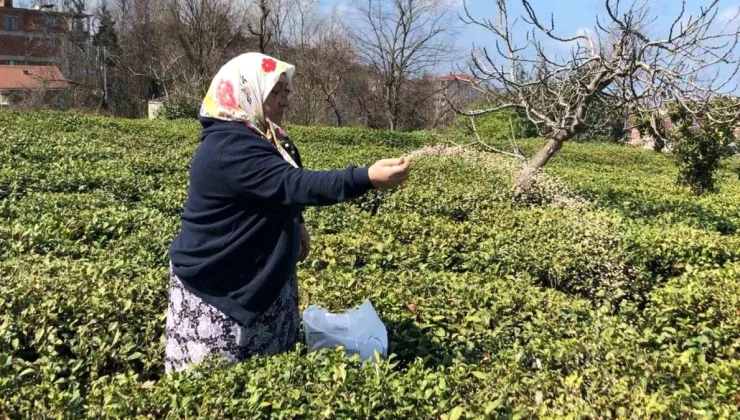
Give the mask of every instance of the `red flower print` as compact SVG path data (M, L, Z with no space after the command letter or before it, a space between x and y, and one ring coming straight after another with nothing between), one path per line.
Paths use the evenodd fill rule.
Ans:
M238 108L234 94L234 90L233 85L230 81L226 80L221 80L218 85L216 94L218 101L220 105L228 109L236 109Z
M269 73L275 71L277 65L276 61L268 58L264 58L262 62L262 69L267 73Z

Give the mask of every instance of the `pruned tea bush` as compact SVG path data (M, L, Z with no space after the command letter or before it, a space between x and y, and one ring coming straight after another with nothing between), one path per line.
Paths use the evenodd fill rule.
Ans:
M535 418L734 418L740 406L740 181L723 167L718 172L719 193L698 198L674 184L677 169L662 155L605 144L568 144L548 166L537 187L535 203L515 202L511 186L521 165L497 155L437 146L436 134L403 134L346 129L290 127L308 167L317 169L369 164L379 158L410 153L414 158L411 180L397 192L377 191L339 206L308 209L304 217L313 236L312 256L299 267L301 308L315 303L339 312L370 298L389 330L391 357L376 364L361 363L334 350L309 355L303 350L231 365L213 359L184 374L163 375L164 335L168 280L168 246L179 227L179 216L187 191L187 170L198 140L198 125L191 121L131 121L55 113L0 113L0 348L0 413L10 418ZM522 148L536 149L539 140L524 140Z

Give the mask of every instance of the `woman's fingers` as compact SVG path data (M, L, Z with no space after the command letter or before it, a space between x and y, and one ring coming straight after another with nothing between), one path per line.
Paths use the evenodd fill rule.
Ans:
M408 167L404 167L401 166L394 168L392 173L391 176L401 176L408 175L409 173L409 169Z
M403 164L404 159L403 157L401 158L382 159L377 163L380 163L382 167L383 166L389 167L392 166L397 166Z
M403 182L408 179L410 164L410 160L406 157L387 159L380 160L370 167L368 174L373 185L377 188L394 188Z
M382 166L387 167L401 166L404 167L408 167L410 163L410 159L407 157L398 157L400 158L383 159L377 162Z
M396 179L406 177L410 176L409 175L409 169L408 167L402 168L404 167L399 167L399 168L394 170L394 171L390 176L391 179Z

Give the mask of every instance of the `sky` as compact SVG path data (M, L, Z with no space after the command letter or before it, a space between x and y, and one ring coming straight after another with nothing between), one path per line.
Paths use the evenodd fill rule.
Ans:
M606 11L603 0L531 0L531 4L541 20L548 22L551 14L555 21L555 33L560 36L567 37L594 31L597 16L606 17ZM465 25L460 22L459 32L455 36L456 50L461 58L457 65L449 63L441 64L434 70L439 73L447 73L465 66L465 61L470 58L470 52L473 47L488 47L493 52L495 48L494 37L486 29L471 25ZM650 29L655 37L666 35L674 19L681 13L681 0L622 0L625 6L635 1L641 4L648 3L652 13L657 19ZM464 1L473 16L478 19L497 19L497 13L494 0L442 0L452 2L455 14L464 14L463 5ZM523 37L527 24L520 19L526 13L520 0L507 0L510 23L516 18L520 20L515 28L515 35ZM720 0L718 6L719 13L718 19L721 23L735 16L740 10L740 0ZM338 5L341 9L340 15L350 16L349 3L354 0L318 0L320 7L327 11ZM686 0L686 14L698 15L700 7L708 5L712 0ZM565 56L571 47L554 41L544 44L551 48L548 52ZM37 0L14 0L18 3L30 4ZM740 85L740 75L736 75L732 86ZM729 66L721 72L726 77L730 75ZM740 23L739 17L733 24L736 29ZM88 0L89 6L101 0ZM740 47L738 47L735 55L740 58ZM249 0L229 0L241 3ZM740 94L740 89L736 89L735 93Z
M541 20L548 22L551 13L555 21L555 33L561 36L573 36L594 29L596 22L596 16L605 17L606 13L603 0L531 0L531 4ZM647 0L653 15L658 17L657 21L652 25L651 30L655 36L668 33L671 23L681 12L681 0ZM467 58L473 46L494 48L493 36L485 29L475 26L461 25L456 40L456 49ZM498 19L494 0L465 0L468 9L475 18ZM740 6L740 0L720 0L718 7L720 12L718 18L728 20L737 13ZM520 0L507 0L510 22L526 13ZM686 12L696 15L701 7L709 4L710 0L686 0ZM550 46L554 53L566 53L570 48L554 41ZM344 5L346 0L321 0L323 7L330 7L337 4ZM514 30L523 35L526 24L520 20ZM463 15L462 0L451 0L456 2L457 11ZM438 67L438 72L447 72L451 68L450 64ZM740 84L740 76L735 76L736 83ZM623 4L630 4L632 0L626 0ZM735 26L739 23L740 19L736 19ZM739 47L736 55L740 55Z

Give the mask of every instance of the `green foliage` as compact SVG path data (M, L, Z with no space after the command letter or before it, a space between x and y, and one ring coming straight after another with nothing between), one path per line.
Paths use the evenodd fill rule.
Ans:
M385 130L368 130L350 127L339 128L312 126L297 126L288 124L286 129L293 140L303 143L312 144L316 143L328 145L332 144L344 146L385 146L406 149L412 149L437 143L438 139L435 133L426 131L408 132L400 132Z
M0 254L0 412L11 418L250 418L736 418L740 396L740 185L726 168L719 168L720 193L696 198L674 184L677 170L667 156L605 144L567 144L539 184L540 205L514 204L510 186L520 167L498 155L431 149L416 152L411 180L397 192L377 191L339 206L308 209L305 216L313 237L312 256L299 267L301 308L313 303L341 311L370 298L388 328L392 356L375 364L361 363L333 350L307 355L304 349L230 365L214 359L184 374L163 375L164 332L168 287L168 245L177 231L187 188L187 169L198 141L198 124L192 121L130 121L54 113L0 113ZM427 133L395 134L347 129L288 127L308 166L316 170L363 164L433 143L437 137ZM537 149L539 140L523 140L524 150Z
M200 108L200 99L188 97L179 97L175 98L172 98L164 102L157 115L158 118L167 120L190 119L196 119L198 116Z
M721 160L731 155L729 144L735 139L733 131L736 127L735 121L718 121L706 114L702 114L696 117L681 109L674 109L671 118L676 127L670 134L676 145L675 149L676 163L679 169L678 184L689 186L694 193L699 194L715 191L715 174L720 165ZM721 99L712 106L723 106ZM695 127L698 123L699 127Z
M521 112L514 110L503 110L475 117L475 127L483 140L489 142L498 142L509 141L513 135L517 139L535 136L537 133L536 128ZM474 136L473 127L469 117L465 116L459 115L447 129L447 134L453 136Z
M104 4L98 12L99 18L99 22L97 30L92 39L93 45L99 49L104 51L99 52L100 58L104 59L108 67L115 67L115 60L109 57L114 55L120 53L118 36L115 27L115 22L110 12Z
M624 111L624 107L619 106L614 99L603 97L597 97L590 105L586 116L585 125L583 132L577 135L573 140L581 142L619 142L623 140L627 132L625 124L626 118Z
M654 151L661 152L665 147L665 140L669 135L669 127L667 127L666 121L664 116L657 113L651 115L646 113L638 115L635 121L635 128L643 135L648 135L652 137L654 142Z

